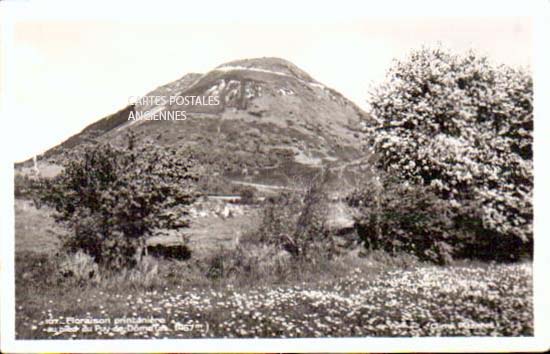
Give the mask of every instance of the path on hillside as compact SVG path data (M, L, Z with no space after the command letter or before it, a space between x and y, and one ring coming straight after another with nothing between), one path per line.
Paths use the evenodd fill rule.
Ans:
M231 183L248 186L254 187L260 190L269 191L277 191L281 190L294 191L303 191L304 189L299 188L295 188L283 186L275 185L263 184L259 183L249 182L234 180L230 180Z
M279 191L283 190L290 191L304 191L304 188L296 188L278 185L274 185L259 183L242 181L238 180L228 180L232 183L247 186L254 187L261 191ZM344 181L343 174L344 170L348 167L354 165L362 163L364 160L364 156L350 161L345 162L337 166L331 167L329 169L338 174L340 180ZM349 182L345 183L349 185ZM354 187L350 185L349 187Z

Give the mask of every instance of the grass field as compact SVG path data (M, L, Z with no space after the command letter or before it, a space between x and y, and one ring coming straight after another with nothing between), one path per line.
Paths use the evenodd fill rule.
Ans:
M32 201L27 199L15 199L15 245L16 253L31 252L50 254L57 252L59 245L59 238L66 232L61 226L57 225L51 216L53 211L49 208L45 206L37 209Z
M510 264L492 264L473 262L463 262L444 267L429 265L403 257L391 257L381 253L372 253L360 258L355 251L314 264L294 262L266 249L244 249L233 241L232 232L249 224L246 216L223 220L201 220L190 245L196 251L188 262L149 259L144 266L135 271L122 274L95 274L91 281L75 282L60 275L57 237L64 232L51 218L51 210L45 208L37 209L28 201L16 200L16 330L18 339L57 338L166 338L212 337L440 336L533 336L532 272L530 263ZM214 264L222 272L213 276L212 271ZM204 231L210 226L211 234Z

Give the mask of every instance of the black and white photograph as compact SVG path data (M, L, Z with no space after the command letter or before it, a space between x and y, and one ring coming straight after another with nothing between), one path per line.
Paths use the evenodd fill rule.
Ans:
M117 343L116 352L138 342L130 351L179 349L203 351L199 344L218 343L217 352L239 349L268 352L297 345L303 351L339 350L375 351L368 340L398 340L402 351L426 339L438 340L438 350L485 351L470 343L509 343L486 348L548 350L548 294L541 293L549 259L538 222L544 222L544 195L546 181L534 175L546 158L538 139L541 101L550 101L538 92L537 29L541 20L532 8L550 9L550 1L535 2L521 11L493 15L482 5L434 15L423 1L394 11L375 2L316 4L234 2L120 4L102 7L64 2L66 12L44 1L2 1L2 117L7 195L2 204L2 312L3 350L31 352L39 344L61 351L79 343Z

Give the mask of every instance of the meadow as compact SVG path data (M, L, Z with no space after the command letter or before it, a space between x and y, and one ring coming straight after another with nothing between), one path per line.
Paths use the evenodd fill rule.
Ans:
M74 338L124 338L279 337L430 336L533 336L532 271L530 262L509 264L460 261L444 266L423 263L406 256L390 256L380 251L360 255L356 250L327 260L318 258L316 263L294 261L274 253L268 248L245 244L231 248L229 244L187 261L167 260L148 257L138 269L120 274L96 274L82 282L63 277L59 270L60 253L56 253L55 237L62 231L53 223L48 224L50 210L46 208L36 209L29 203L18 202L16 209L16 331L18 339Z
M131 292L99 287L43 291L30 297L21 296L17 306L17 338L172 338L195 337L342 337L367 336L533 336L532 312L531 273L530 263L521 265L429 267L419 267L409 270L384 271L374 276L365 275L360 267L352 270L348 276L337 280L242 288L227 284L215 284L211 287L190 287L184 284ZM84 323L95 324L86 329Z

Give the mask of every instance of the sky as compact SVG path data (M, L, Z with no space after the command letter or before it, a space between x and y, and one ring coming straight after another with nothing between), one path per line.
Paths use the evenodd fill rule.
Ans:
M215 20L202 23L185 19L174 21L119 21L115 19L71 18L52 19L28 18L14 22L9 35L9 45L5 46L10 79L4 85L9 92L11 135L16 147L13 152L16 162L44 151L83 129L87 125L126 106L131 96L142 96L156 87L174 80L190 72L204 73L225 62L238 59L271 56L287 59L310 74L314 79L340 92L363 108L367 108L366 99L370 89L383 80L394 58L403 58L415 47L440 45L458 52L474 49L499 63L530 68L532 57L532 23L530 17L443 17L439 16L411 17L352 16L334 21L297 18L289 22L273 20L265 23Z

